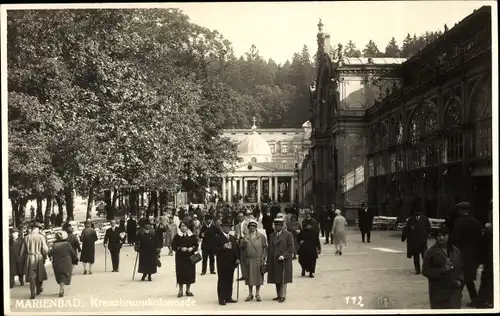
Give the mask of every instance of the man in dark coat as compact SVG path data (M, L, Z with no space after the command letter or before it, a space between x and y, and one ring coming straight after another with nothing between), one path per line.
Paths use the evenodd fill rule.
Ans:
M13 272L13 276L17 275L21 286L25 285L24 284L24 280L26 259L26 254L22 252L25 245L25 241L24 236L20 235L18 231L13 231L11 237L12 235L12 253L11 257L13 264L11 267L11 271Z
M325 237L325 220L326 210L325 206L323 206L319 208L317 212L317 220L320 228L321 236L321 237Z
M295 251L294 247L293 234L283 229L284 222L283 218L276 218L274 222L276 231L271 234L268 249L267 262L268 260L268 283L273 283L276 287L277 297L272 300L284 302L286 297L287 283L292 283L293 279L293 267L292 263Z
M127 228L127 240L129 245L134 245L136 240L137 232L137 222L132 215L127 221L126 230Z
M415 270L415 274L421 274L420 256L424 257L427 247L428 234L430 233L431 229L429 219L425 215L421 215L419 211L415 211L413 215L408 220L404 228L403 227L402 239L403 243L406 239L407 245L407 258L413 258Z
M493 308L493 297L494 293L493 280L493 262L494 264L493 255L493 228L491 222L486 224L484 230L483 229L482 256L483 270L481 276L481 281L478 295L475 300L467 306L478 308Z
M202 239L201 247L202 253L202 271L201 275L205 275L207 270L207 262L209 259L210 265L210 274L216 274L215 269L215 257L216 241L216 237L220 230L214 225L213 221L214 219L212 215L208 214L204 217L204 222L200 230L200 234L199 238Z
M98 239L96 231L91 227L91 224L88 220L85 224L85 227L80 236L80 240L82 243L80 260L83 264L84 270L84 274L92 274L92 266L95 261L95 243Z
M326 238L325 244L329 244L330 238L331 237L332 237L332 244L333 242L333 238L331 235L333 226L333 221L335 216L334 211L336 209L334 204L333 203L329 209L324 208L323 215L324 213L325 232Z
M367 238L366 240L369 244L371 241L371 233L373 222L374 215L372 209L368 207L366 202L363 202L362 206L358 211L358 225L360 229L363 243L365 242L365 234Z
M145 281L147 275L148 281L152 281L152 274L157 274L157 260L159 256L161 249L160 239L155 231L149 223L146 223L143 230L138 234L135 247L134 248L137 253L138 251L139 259L139 263L138 272L143 274L141 280L141 281Z
M119 272L119 258L123 240L120 235L120 231L116 225L116 221L111 219L110 223L111 227L107 229L105 234L103 243L105 248L107 248L110 252L112 264L113 269L112 272Z
M228 235L233 223L228 219L224 219L222 223L222 233L216 236L217 273L218 275L217 290L219 305L226 305L226 303L233 303L238 302L232 299L233 289L234 270L239 265L239 246L238 242L234 236Z
M459 216L455 221L451 239L454 244L460 251L463 262L464 278L465 285L469 293L470 300L474 301L477 295L477 291L474 282L476 279L477 273L477 269L479 265L479 250L481 249L482 233L482 227L479 221L469 214L471 206L468 202L459 202L456 206Z
M267 241L269 241L270 235L274 230L273 223L273 219L269 212L269 209L268 209L264 211L262 219L262 224L264 229L266 233Z
M145 227L144 226L145 223L149 223L149 219L147 218L145 213L142 213L140 219L138 221L139 228ZM136 236L137 234L137 229L136 231Z

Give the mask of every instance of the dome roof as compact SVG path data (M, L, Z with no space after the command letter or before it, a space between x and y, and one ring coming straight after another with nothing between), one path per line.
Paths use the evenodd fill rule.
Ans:
M241 141L238 146L238 151L240 155L268 156L273 156L269 145L266 140L253 129L253 132L250 134L245 136Z

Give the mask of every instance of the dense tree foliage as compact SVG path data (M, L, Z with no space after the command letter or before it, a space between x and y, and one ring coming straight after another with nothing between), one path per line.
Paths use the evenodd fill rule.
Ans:
M229 168L236 159L236 147L227 139L222 137L222 128L250 128L251 116L257 116L259 127L300 127L308 116L308 87L315 74L313 58L307 46L282 65L263 58L254 44L244 56L235 56L230 42L217 32L192 23L186 15L175 9L95 10L40 10L8 12L8 84L9 192L16 224L23 216L27 200L37 199L37 219L43 220L42 200L55 201L61 211L64 206L69 218L73 217L74 193L89 197L89 206L94 196L104 193L109 218L113 217L114 206L118 195L128 194L132 203L131 208L134 213L139 192L150 191L157 212L158 203L165 204L165 195L181 188L195 188L207 185L207 181ZM344 48L344 57L410 57L441 33L427 33L419 37L407 35L400 49L394 37L382 54L372 40L361 52L351 40ZM48 206L45 211L45 222L51 210Z

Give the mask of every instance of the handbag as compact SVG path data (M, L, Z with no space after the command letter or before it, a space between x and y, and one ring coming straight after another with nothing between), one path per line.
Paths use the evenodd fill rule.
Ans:
M195 264L201 261L202 260L202 256L197 252L195 253L194 254L190 256L190 259L193 264Z
M261 274L263 275L267 273L268 271L268 265L264 263L264 264L261 265L260 270Z

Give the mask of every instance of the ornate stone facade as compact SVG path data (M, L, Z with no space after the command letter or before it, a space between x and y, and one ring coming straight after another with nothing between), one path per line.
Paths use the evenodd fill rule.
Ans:
M369 203L378 209L378 214L409 215L411 201L418 197L421 210L433 218L443 216L448 207L462 200L469 200L479 209L487 210L492 194L492 138L491 127L492 101L491 26L491 7L482 7L402 65L402 86L367 111L369 137L366 168L369 172L368 189Z
M419 197L424 210L433 216L446 205L468 197L473 201L488 201L491 197L491 9L483 6L409 60L389 58L342 58L332 61L331 47L321 40L328 38L321 29L318 35L318 71L316 80L311 86L311 104L312 146L309 152L310 163L303 166L311 169L312 185L303 189L302 196L312 196L310 204L318 206L334 203L346 209L348 219L355 219L355 211L364 199L381 214L396 214L411 197Z

